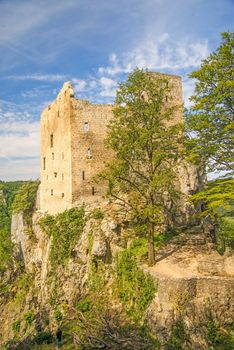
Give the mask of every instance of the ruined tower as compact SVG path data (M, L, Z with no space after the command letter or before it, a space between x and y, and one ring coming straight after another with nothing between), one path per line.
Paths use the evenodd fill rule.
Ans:
M113 118L112 105L108 105L92 104L87 101L76 99L71 85L68 81L63 86L56 99L43 112L41 116L41 174L40 197L40 210L52 214L60 212L79 204L100 201L105 193L105 188L103 184L97 184L93 181L93 177L102 170L106 160L111 157L111 153L105 147L104 141L106 136L107 126L111 118ZM182 105L182 87L181 78L178 76L153 73L156 77L158 76L167 78L171 88L171 96L170 103ZM182 110L179 110L175 117L175 122L179 122L183 121L183 117Z

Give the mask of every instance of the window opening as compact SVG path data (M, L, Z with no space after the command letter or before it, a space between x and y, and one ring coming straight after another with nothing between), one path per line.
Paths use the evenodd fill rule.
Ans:
M52 160L54 160L54 153L52 153Z
M94 197L95 193L95 189L96 188L92 187L92 194Z
M88 132L89 130L89 123L88 122L84 122L83 126L83 130L84 132Z
M91 151L91 149L89 147L87 151L87 156L88 158L92 158Z
M82 180L85 180L85 173L86 172L82 171Z
M57 178L57 172L54 172L54 177Z
M62 198L64 198L64 193L61 194Z
M53 196L53 189L51 189L51 196Z
M64 180L64 174L62 172L62 180Z
M43 157L43 170L47 169L46 168L46 157Z
M51 134L50 137L50 146L52 149L53 145L53 134Z

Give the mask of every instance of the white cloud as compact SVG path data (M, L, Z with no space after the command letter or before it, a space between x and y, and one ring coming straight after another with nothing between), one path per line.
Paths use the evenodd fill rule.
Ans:
M112 53L109 58L109 65L105 67L100 67L98 72L102 75L106 74L111 76L131 72L135 67L144 68L161 71L159 70L177 71L183 69L193 68L199 66L200 62L208 55L208 47L207 42L190 42L188 39L174 42L166 32L158 39L145 41L137 47L132 50L119 55Z
M15 159L1 159L0 157L0 180L7 181L25 180L36 179L39 177L39 158L31 159L33 158Z
M55 74L47 74L49 75L43 74L33 74L31 75L18 75L8 76L7 79L16 80L28 80L41 81L52 82L65 81L69 78L65 75Z
M114 97L116 93L117 83L117 82L112 79L105 77L101 77L99 83L100 81L100 85L101 89L100 95L104 97Z
M5 159L16 157L39 157L39 122L30 123L28 122L15 122L13 123L6 123L1 125L0 137L0 158L7 158ZM0 177L1 179L1 172Z
M74 92L80 92L85 90L87 83L86 85L86 81L79 79L73 78L72 81Z
M183 81L183 96L185 107L189 108L192 104L192 102L188 99L193 95L195 84L195 83L194 79L185 78Z

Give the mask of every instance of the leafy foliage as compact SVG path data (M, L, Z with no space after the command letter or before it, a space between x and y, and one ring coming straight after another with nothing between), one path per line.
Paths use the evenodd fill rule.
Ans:
M14 182L0 182L0 272L6 270L12 262L12 253L13 245L10 238L10 228L12 208L12 204L14 200L16 194L23 182L18 181Z
M182 350L184 349L183 344L186 338L186 336L184 324L181 320L178 320L172 328L172 331L169 339L167 343L166 342L165 350Z
M23 315L23 317L25 321L28 325L31 325L35 319L36 316L35 315L33 312L30 311L28 312Z
M218 233L217 241L218 245L218 249L220 253L224 253L227 246L234 250L234 218L232 217L224 217L221 219L220 226Z
M128 207L130 212L137 223L145 226L149 236L149 263L154 264L153 238L155 224L162 223L175 206L177 195L175 188L175 162L181 157L183 137L181 124L172 122L181 106L173 106L169 103L165 103L167 97L170 101L170 84L167 79L142 70L136 69L128 78L124 84L120 84L117 92L116 103L113 113L114 117L109 124L107 139L107 146L114 151L114 159L107 164L106 168L100 177L108 182L109 186L108 195L113 198L118 200Z
M221 44L216 51L203 61L200 69L190 74L190 77L196 79L195 92L191 99L194 105L187 115L186 120L187 130L190 137L188 144L190 152L190 157L207 165L210 171L219 170L234 171L234 141L233 137L234 121L234 64L234 33L223 32L222 35L222 40Z
M104 214L101 210L100 208L95 208L92 213L92 217L96 220L102 220L104 218Z
M78 239L83 231L84 226L85 222L84 214L84 209L83 207L79 209L75 208L65 211L55 216L48 215L40 220L40 225L47 234L52 237L52 243L50 253L50 257L51 267L55 268L60 265L64 267L66 263L71 256L72 251Z
M211 319L210 319L207 325L208 335L208 337L211 343L211 345L215 347L215 349L220 350L233 350L234 348L234 337L231 333L231 332L221 327L217 324Z
M193 200L195 203L202 202L206 202L206 210L202 211L202 215L206 215L210 213L217 214L221 216L227 216L233 211L234 201L234 190L233 192L234 184L234 178L225 178L223 179L217 179L209 182L204 190L198 193L193 196Z
M142 318L146 309L153 297L155 293L155 288L154 283L151 277L143 272L138 265L137 257L139 257L146 252L146 241L142 240L140 245L137 239L131 246L131 247L118 254L118 257L116 271L116 289L117 295L120 299L124 306L128 316L135 321L140 321Z
M32 213L35 204L37 189L38 191L39 182L37 181L30 181L25 183L20 187L20 188L15 197L12 206L12 211L15 213L23 212L28 213Z

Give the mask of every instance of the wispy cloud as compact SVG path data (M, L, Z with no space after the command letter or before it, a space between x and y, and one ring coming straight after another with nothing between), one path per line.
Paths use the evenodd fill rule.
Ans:
M99 82L100 84L101 92L100 90L100 95L104 97L115 97L116 93L117 83L115 80L105 77L101 77Z
M159 40L153 40L146 42L142 45L137 47L130 51L118 55L114 53L111 54L109 58L109 65L101 67L99 69L99 73L112 76L131 72L135 67L144 68L161 71L163 70L172 71L177 71L197 67L200 63L209 53L207 41L192 42L188 39L180 41L174 42L168 33L164 33Z
M5 79L16 80L22 80L20 81L29 80L35 81L52 82L59 82L66 81L68 78L69 77L65 75L53 74L47 74L47 75L37 73L39 74L25 75L12 75L5 77Z

